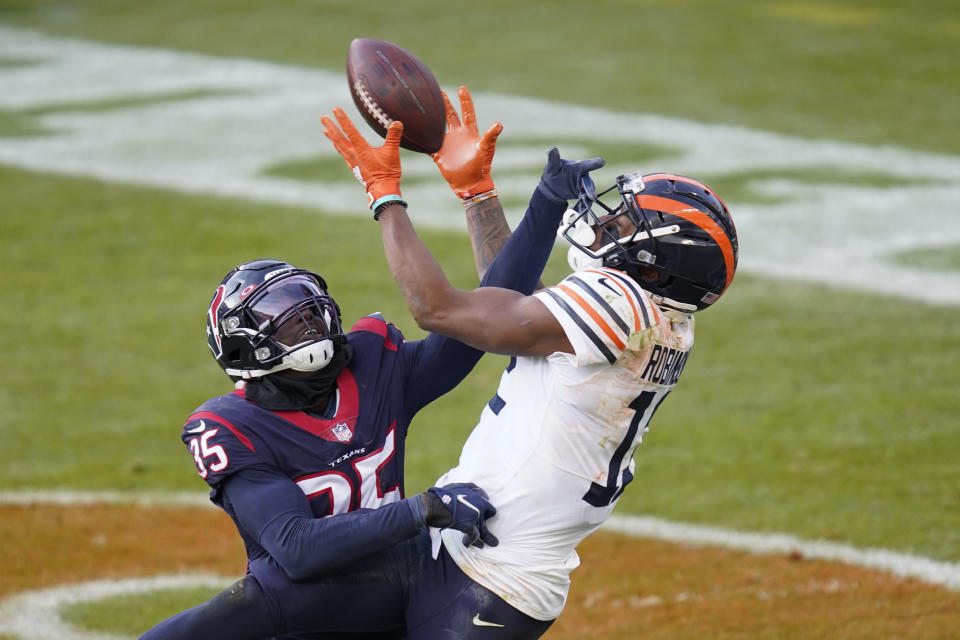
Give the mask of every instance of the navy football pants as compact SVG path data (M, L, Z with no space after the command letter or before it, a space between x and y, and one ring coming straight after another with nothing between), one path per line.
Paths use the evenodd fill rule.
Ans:
M266 640L273 637L279 640L530 640L540 637L553 622L531 619L464 575L443 548L437 561L430 557L430 537L424 533L360 562L348 570L336 571L321 579L304 583L293 583L273 562L252 561L250 574L208 601L164 621L143 635L141 640Z

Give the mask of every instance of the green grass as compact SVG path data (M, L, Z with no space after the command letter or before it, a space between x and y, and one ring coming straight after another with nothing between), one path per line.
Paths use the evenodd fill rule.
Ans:
M775 130L795 134L960 153L960 139L953 134L960 94L955 61L960 45L960 20L954 0L928 0L917 6L891 0L853 0L806 2L751 0L728 4L709 0L605 0L587 3L571 0L537 3L490 0L481 6L462 0L444 3L413 0L391 10L375 2L293 0L282 3L262 3L246 0L171 1L156 3L121 1L1 0L0 23L120 43L166 47L342 70L349 40L358 36L382 38L403 44L429 64L443 85L468 84L473 90L520 94L635 112L647 112Z
M63 613L63 619L68 623L81 629L106 633L122 634L126 636L136 637L146 631L150 626L175 614L205 601L220 591L220 589L193 588L177 590L159 590L154 592L114 597L71 606Z
M721 195L726 202L765 204L772 204L785 199L761 192L757 187L765 182L780 180L801 185L807 185L815 190L834 186L876 188L889 188L935 184L935 180L919 178L904 179L877 172L856 171L840 167L823 166L815 168L754 170L746 172L733 172L722 175L704 175L698 177Z
M162 94L133 96L124 98L47 104L43 106L20 110L0 109L0 137L20 137L44 135L51 133L50 129L39 124L36 119L41 116L60 113L83 112L100 112L132 108L149 104L187 100L206 97L218 96L241 95L240 91L199 90L197 91L180 91Z
M659 513L675 519L854 541L862 545L895 547L954 560L960 559L960 470L955 455L960 437L960 375L955 359L943 355L960 350L960 328L955 309L922 307L911 302L833 291L820 287L779 284L740 276L726 298L698 321L698 344L676 393L660 409L651 432L637 454L638 489L624 493L623 509ZM925 319L922 333L903 318L918 314Z
M902 252L892 257L894 260L904 265L922 269L938 271L960 271L960 246L949 246L933 249L927 248Z
M0 138L38 136L50 133L49 129L38 125L30 115L22 112L4 109L0 109Z
M960 47L960 17L952 1L926 1L921 9L887 1L715 3L706 0L521 3L493 0L485 4L409 2L390 10L380 3L226 0L204 2L0 0L0 23L58 34L342 70L348 40L358 36L387 38L411 48L433 68L441 83L636 112L650 112L800 135L958 153L956 52ZM376 309L418 338L385 267L376 226L363 219L330 217L308 210L126 187L0 168L0 265L4 272L0 330L5 337L0 396L0 486L204 490L177 436L182 419L203 399L231 388L205 348L203 315L215 285L232 265L254 257L274 256L317 270L327 278L348 322ZM741 274L724 300L698 320L698 345L677 391L658 413L653 429L637 455L637 475L619 510L747 529L782 531L910 551L960 561L960 393L958 310L793 283L773 282ZM407 445L408 491L423 489L451 464L482 406L494 391L504 359L487 355L465 383L418 416ZM897 178L839 167L702 177L730 202L769 202L754 181L783 179L819 187L839 182L870 187L900 183ZM460 287L475 283L468 239L459 234L422 234ZM343 168L338 161L305 160L274 166L270 173L304 181ZM960 269L957 247L899 255L904 264L923 268ZM614 162L636 161L668 150L582 141ZM0 112L0 137L41 133L30 112ZM56 105L60 109L124 108L129 102ZM566 270L557 254L544 281L555 282ZM190 98L152 95L149 100Z
M379 309L414 338L423 334L413 326L387 272L376 227L365 219L329 217L310 211L183 195L0 169L0 187L11 210L31 213L4 219L3 271L19 275L5 305L0 328L11 340L0 398L0 487L73 486L85 488L202 489L177 435L184 416L209 396L228 391L231 386L205 349L202 318L213 288L230 266L256 256L276 256L317 270L327 278L348 322ZM909 550L947 559L960 559L960 470L950 452L960 437L960 370L946 354L960 350L960 331L954 308L923 307L924 333L905 320L918 312L916 303L740 276L726 298L699 319L698 346L678 390L659 412L648 441L639 449L637 478L620 509L756 530L784 531ZM504 359L488 356L463 385L418 415L407 446L408 490L422 490L455 461L460 445L496 386ZM459 234L423 234L457 285L470 287L476 281L467 238ZM565 271L557 251L545 281L555 282Z
M204 347L204 313L216 284L233 265L258 257L279 257L317 270L326 277L348 323L377 309L418 335L389 277L376 226L365 219L327 218L315 212L126 188L91 181L37 177L21 171L0 169L0 186L13 217L3 217L2 262L5 272L17 274L16 286L8 295L0 322L4 335L17 336L7 354L16 364L7 369L0 393L0 431L6 440L0 454L0 486L171 487L199 487L177 438L178 428L189 411L210 395L229 391L230 384ZM464 287L477 282L469 258L469 241L465 236L424 233L442 259L451 264L450 277ZM455 409L441 423L452 422Z
M98 112L134 108L145 105L221 96L235 96L244 95L245 91L215 90L210 90L172 91L174 92L132 96L120 98L47 104L43 106L24 110L24 114L36 116L57 113L72 112Z
M597 143L597 141L572 139L564 140L564 146L583 149L582 157L602 156L608 165L643 162L655 159L662 161L680 153L679 150L662 145L646 144L618 144L614 142ZM267 168L262 173L268 176L281 177L304 181L314 181L342 175L344 165L341 159L328 156L318 156L281 162ZM498 140L497 149L501 150L513 147L537 147L548 150L556 142L547 139L513 136L507 140ZM436 179L432 177L404 176L404 184L409 184Z

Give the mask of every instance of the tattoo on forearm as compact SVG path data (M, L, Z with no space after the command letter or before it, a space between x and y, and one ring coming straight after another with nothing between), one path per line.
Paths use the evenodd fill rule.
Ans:
M466 209L467 225L471 240L477 271L481 279L487 269L506 242L510 235L510 230L507 224L499 198L492 197L470 206Z

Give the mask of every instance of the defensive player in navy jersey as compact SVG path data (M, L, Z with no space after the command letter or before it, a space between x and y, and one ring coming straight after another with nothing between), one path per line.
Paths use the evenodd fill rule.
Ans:
M235 392L208 400L189 416L181 435L211 493L211 499L232 517L248 551L247 576L214 598L155 626L143 638L340 638L340 632L364 631L362 638L403 638L407 629L433 617L459 590L443 576L447 566L431 561L427 526L462 532L461 545L496 545L485 524L496 513L481 489L470 483L453 483L404 499L403 472L404 441L410 421L420 408L457 385L483 353L438 333L410 343L377 313L359 320L348 333L342 331L339 311L322 276L277 260L254 260L231 270L217 288L207 313L207 339L213 355L236 384ZM460 123L448 102L448 135L443 149L433 156L445 178L463 200L483 286L507 287L531 293L549 256L560 209L537 192L517 230L510 236L489 172L500 123L479 136L471 102L464 88L461 98L465 121ZM386 202L376 196L377 182L367 181L375 220L386 204L396 206L398 188ZM371 591L371 582L388 588ZM571 164L569 172L588 170Z

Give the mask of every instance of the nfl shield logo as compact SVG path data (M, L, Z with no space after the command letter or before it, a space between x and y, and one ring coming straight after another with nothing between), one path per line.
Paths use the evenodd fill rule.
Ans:
M348 425L344 423L337 423L333 428L333 432L337 439L343 442L348 442L352 437L352 432Z

